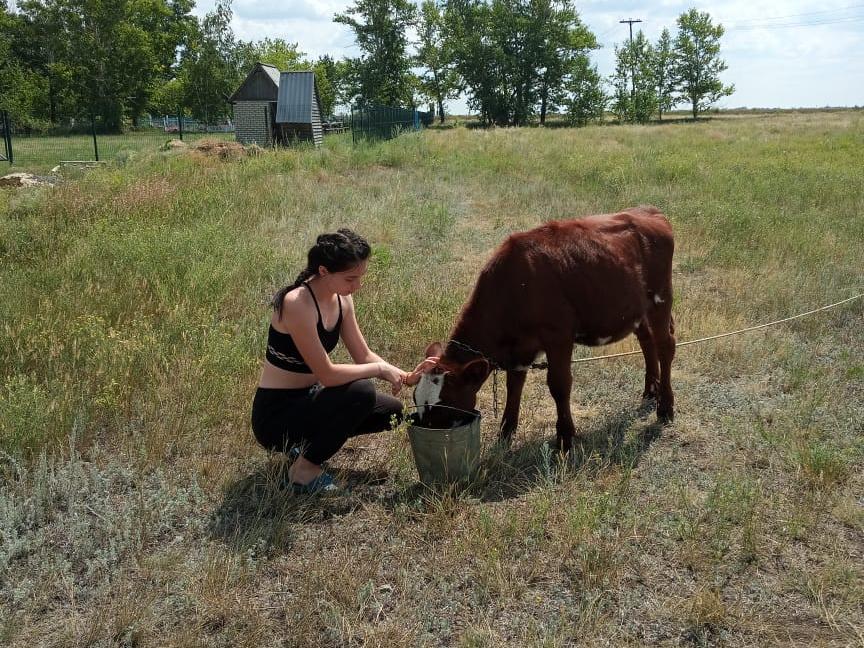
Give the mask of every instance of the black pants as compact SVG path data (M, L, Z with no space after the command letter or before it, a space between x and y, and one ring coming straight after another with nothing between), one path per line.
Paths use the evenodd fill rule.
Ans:
M334 455L350 437L389 429L391 420L394 415L401 421L403 405L399 400L391 396L377 392L371 380L365 379L338 386L325 388L320 385L299 389L257 388L252 407L252 428L257 441L271 451L285 451L294 445L304 445L304 457L318 466Z

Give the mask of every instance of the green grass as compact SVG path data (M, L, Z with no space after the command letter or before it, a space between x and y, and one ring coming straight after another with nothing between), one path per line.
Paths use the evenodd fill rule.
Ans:
M99 161L113 163L117 162L124 163L136 155L155 152L169 140L179 138L179 133L168 133L154 131L138 131L115 135L97 135L95 147L92 135L46 136L39 135L29 136L17 135L12 138L14 165L7 162L0 162L0 173L6 174L5 166L12 172L22 171L43 173L55 167L63 161L94 161L98 153ZM192 143L205 137L220 139L234 140L234 133L203 133L192 132L183 134L183 142Z
M570 461L561 463L543 445L554 434L555 412L541 372L528 376L520 427L511 453L496 447L491 380L480 393L484 440L483 467L467 491L430 492L418 487L404 430L353 440L333 463L354 486L353 493L321 501L291 497L277 487L285 466L255 446L247 420L262 356L270 293L295 276L316 233L347 225L367 235L375 250L365 286L357 296L358 316L371 347L401 367L413 367L429 341L445 339L489 252L509 233L548 220L653 203L667 213L676 231L675 319L681 342L792 315L863 291L864 242L864 115L859 110L722 116L704 122L622 127L433 130L354 148L349 137L331 137L319 151L301 147L228 161L196 152L147 150L98 170L70 170L58 187L0 191L0 643L6 645L330 645L334 646L857 645L864 634L860 555L864 489L862 301L764 331L680 349L673 368L677 421L665 429L636 413L643 378L640 357L575 365L572 408L580 439ZM637 348L633 339L610 348L576 351L582 356Z

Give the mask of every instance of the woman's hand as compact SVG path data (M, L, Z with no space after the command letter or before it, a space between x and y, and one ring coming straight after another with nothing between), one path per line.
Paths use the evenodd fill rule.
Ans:
M390 383L391 385L393 396L397 395L401 389L404 381L408 374L404 371L386 362L383 361L378 363L379 367L379 372L378 377Z
M419 364L415 368L409 375L408 373L402 382L407 386L413 386L417 384L423 374L428 372L436 367L440 359L437 355L432 357L428 357Z

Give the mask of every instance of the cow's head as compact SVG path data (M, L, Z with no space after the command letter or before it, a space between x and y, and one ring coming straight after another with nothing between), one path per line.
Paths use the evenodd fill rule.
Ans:
M428 407L434 405L443 405L467 411L474 410L478 391L489 375L491 369L489 361L484 358L472 359L462 363L456 362L442 355L442 345L436 341L427 348L426 357L441 357L432 369L422 374L413 394L415 404L424 414Z

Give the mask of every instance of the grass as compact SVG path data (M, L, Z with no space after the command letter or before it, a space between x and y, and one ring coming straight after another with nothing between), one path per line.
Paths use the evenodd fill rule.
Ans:
M321 150L291 149L230 161L189 151L147 152L93 171L70 171L55 188L0 189L0 636L2 645L287 646L861 645L864 629L861 603L864 473L861 301L780 327L680 349L674 365L677 422L663 429L636 411L643 380L639 357L575 366L572 408L581 439L570 460L562 463L546 449L556 418L542 372L528 376L521 425L510 453L496 447L491 380L480 393L485 452L477 479L464 491L430 492L417 485L405 431L355 439L333 461L354 488L350 494L319 500L292 497L279 488L285 465L254 445L247 420L262 353L270 293L296 273L315 234L345 225L366 234L376 251L357 303L362 327L372 347L402 367L413 366L430 340L445 338L487 254L509 233L551 219L654 203L670 217L676 232L675 314L679 340L688 340L798 313L862 291L864 172L859 162L864 116L859 110L717 117L702 123L624 127L435 130L354 148L347 137L327 139ZM578 349L578 356L635 349L632 339L598 351Z
M111 163L126 163L130 158L142 153L151 153L157 150L169 140L179 138L179 134L154 131L138 131L115 135L97 135L96 147L91 135L45 136L41 135L31 136L15 135L12 139L14 164L10 165L8 161L0 162L0 169L5 174L4 165L11 172L23 171L44 173L64 161L91 161L96 159L97 149L99 160ZM206 133L191 132L183 134L183 141L190 143L205 137L210 138L234 140L234 133Z

